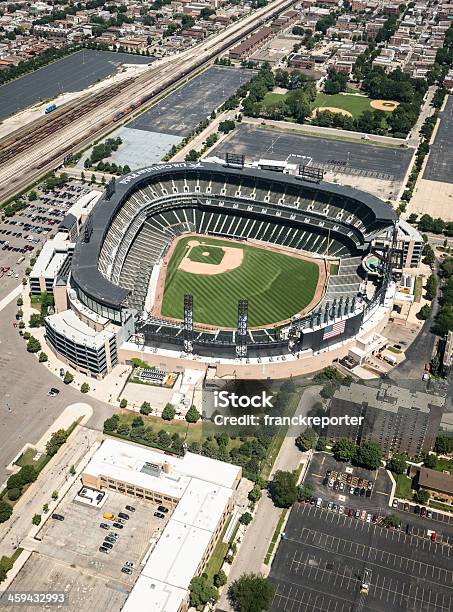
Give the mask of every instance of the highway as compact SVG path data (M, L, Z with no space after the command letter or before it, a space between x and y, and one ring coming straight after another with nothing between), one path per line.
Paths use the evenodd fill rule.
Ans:
M53 117L43 118L21 130L14 133L0 143L0 201L7 199L50 170L61 164L65 156L82 148L112 129L119 112L128 115L143 104L147 104L195 72L205 67L218 55L234 45L261 25L293 4L295 0L276 0L228 27L218 34L181 53L155 62L146 73L103 91L100 95L84 98L69 108L64 107Z

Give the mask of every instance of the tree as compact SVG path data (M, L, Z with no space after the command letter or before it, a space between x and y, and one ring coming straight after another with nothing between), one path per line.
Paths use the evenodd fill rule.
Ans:
M430 317L432 310L431 305L430 307L427 303L421 307L421 308L417 314L417 318L421 320L426 320Z
M18 297L17 301L16 302L17 306L19 307L23 306L23 299L22 297Z
M31 335L30 337L27 344L27 352L34 353L38 353L41 349L41 345L39 341Z
M35 328L40 327L41 323L41 315L37 314L33 314L30 316L29 325L31 328Z
M269 485L269 492L275 505L279 507L288 508L296 501L298 492L297 487L297 476L296 472L282 471L280 470L275 473L273 478Z
M420 489L414 493L414 501L415 501L422 504L426 504L430 498L430 494L427 490L423 489Z
M26 465L21 468L18 474L21 480L21 484L24 485L36 481L38 474L37 470L31 465Z
M304 452L314 448L316 444L317 438L317 434L311 429L307 429L304 433L298 436L295 441L296 446L302 451Z
M393 472L397 474L404 474L407 469L407 456L403 454L396 454L387 462L387 468Z
M438 464L438 461L436 455L432 454L428 454L425 459L424 464L427 468L435 470Z
M169 421L174 419L176 413L175 409L173 405L169 403L167 403L162 412L162 419L167 420Z
M214 586L210 584L205 574L193 577L189 585L190 601L190 605L196 608L204 606L210 602L214 602L218 600L218 591Z
M22 478L19 473L17 473L12 475L7 479L6 486L8 490L11 490L17 488L22 488L23 484Z
M41 515L39 514L35 514L32 519L32 523L37 526L41 523Z
M257 574L249 573L251 574L244 574L232 583L228 590L228 599L233 609L237 612L261 612L269 609L271 604L275 589L269 579Z
M383 524L387 527L398 527L401 523L401 521L398 516L397 516L393 514L386 516L383 520Z
M304 484L298 487L298 499L301 500L307 501L311 499L312 498L314 494L314 490L313 486L309 483L304 483Z
M81 393L87 394L90 390L90 387L88 383L84 382L81 386L80 389Z
M382 457L382 450L378 443L369 442L363 444L358 448L356 460L359 465L367 469L372 470L376 469L380 466Z
M71 476L74 476L76 474L76 470L74 465L71 465L69 472Z
M30 202L38 200L37 199L37 195L36 191L33 190L29 193L28 198L28 199Z
M224 571L220 569L218 573L214 575L213 581L216 588L223 586L227 583L227 577Z
M437 287L438 285L436 277L433 273L428 279L426 283L425 289L426 291L426 298L431 301L432 300L436 297L437 291Z
M435 452L441 455L453 453L453 437L443 435L439 435L436 439L434 448Z
M189 409L186 414L185 418L188 423L195 423L199 420L201 416L200 414L194 405L191 405Z
M318 451L323 451L325 450L327 445L327 441L325 437L320 436L317 441L315 449Z
M46 445L46 453L50 456L54 456L58 451L61 446L66 442L68 437L68 433L64 429L60 429L53 433L52 434L50 439Z
M249 491L248 495L248 499L254 503L256 503L260 499L262 494L259 486L255 484L253 488Z
M105 432L112 432L116 430L117 430L119 423L119 419L114 417L117 417L117 415L111 415L113 416L109 418L104 421L103 428Z
M337 461L349 462L355 459L357 452L357 448L355 443L350 440L346 438L341 438L335 442L332 448L333 455Z
M58 495L59 495L57 490L54 490L51 495L51 498L54 500L58 499Z
M185 161L193 162L198 160L199 154L195 149L191 149L185 157Z
M144 401L140 407L140 413L144 415L149 415L152 409L149 403L150 402Z
M38 359L39 362L42 363L43 363L48 361L48 357L46 353L42 352L40 352Z
M49 507L48 503L44 503L42 508L44 513L47 513L49 511Z
M13 488L8 491L8 497L10 501L14 501L18 499L21 495L21 489L19 488Z
M73 374L71 372L67 371L66 372L63 380L64 384L68 384L67 385L73 382L74 378Z
M10 517L12 513L13 510L12 505L2 499L0 499L0 523L7 521Z
M123 398L122 398L119 405L121 409L125 409L127 406L127 399Z
M249 525L250 523L253 519L252 515L248 512L245 512L240 516L239 521L242 525Z

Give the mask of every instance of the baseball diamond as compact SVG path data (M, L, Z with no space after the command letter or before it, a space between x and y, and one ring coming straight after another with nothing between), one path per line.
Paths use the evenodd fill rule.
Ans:
M246 295L249 302L249 325L253 327L266 325L285 320L304 310L313 300L320 276L319 269L322 264L257 246L252 246L239 242L214 239L201 236L197 246L189 246L194 240L190 237L179 240L168 264L161 315L179 319L183 319L183 297L186 292L194 295L194 320L199 323L222 327L234 327L237 322L237 301ZM211 266L213 270L212 274L197 273L196 263L192 273L188 267L181 270L181 262L188 259L198 263L203 257L203 252L208 253L208 258L213 263L201 263L202 266ZM223 247L234 250L241 254L239 265L233 269L225 270L222 265ZM318 300L322 295L322 285Z

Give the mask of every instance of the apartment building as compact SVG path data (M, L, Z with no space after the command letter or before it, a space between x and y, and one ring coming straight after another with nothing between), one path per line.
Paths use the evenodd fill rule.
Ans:
M359 444L374 442L380 445L386 458L396 453L404 453L412 457L431 450L438 432L445 402L445 398L422 392L412 391L386 383L376 387L353 383L350 387L342 386L335 393L330 404L330 417L351 416L362 417L362 424L353 426L343 425L339 426L329 425L327 436L331 441L344 437L355 441Z

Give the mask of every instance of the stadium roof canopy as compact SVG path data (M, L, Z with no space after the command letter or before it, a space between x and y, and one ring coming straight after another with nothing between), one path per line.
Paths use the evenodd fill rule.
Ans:
M393 225L397 220L397 215L389 205L373 195L351 188L329 183L312 183L297 177L276 172L246 167L242 168L234 168L212 163L196 162L181 162L177 163L159 164L134 171L117 179L114 191L109 199L106 192L94 207L85 225L89 239L85 241L85 232L82 232L73 254L71 273L75 282L85 293L106 306L121 307L130 291L112 283L102 275L98 268L98 262L102 246L109 228L117 212L132 193L155 178L163 179L206 173L213 175L236 177L245 177L259 181L271 183L277 188L281 186L291 186L308 192L339 196L351 201L356 201L369 209L375 219L383 225Z

